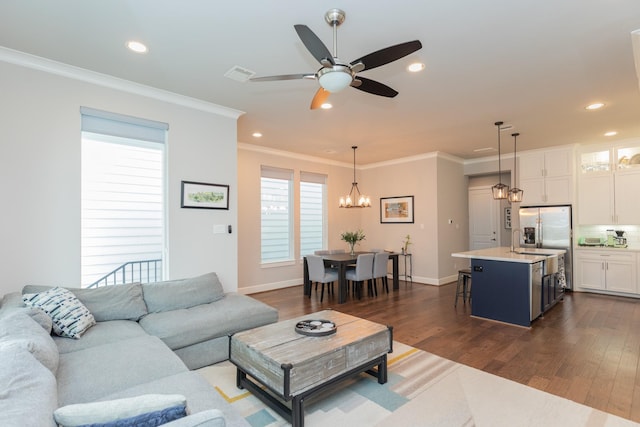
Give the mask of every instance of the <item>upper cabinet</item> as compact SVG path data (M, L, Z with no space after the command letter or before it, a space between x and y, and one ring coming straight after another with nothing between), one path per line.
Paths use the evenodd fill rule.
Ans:
M631 143L580 148L578 155L579 168L578 187L578 220L580 224L590 225L594 224L631 225L640 223L640 217L637 213L640 209L640 200L637 196L637 189L640 185L640 141Z
M524 190L522 206L533 205L543 205L566 204L572 203L573 174L573 162L574 156L573 148L563 148L542 151L524 152L519 154L519 180L518 187Z

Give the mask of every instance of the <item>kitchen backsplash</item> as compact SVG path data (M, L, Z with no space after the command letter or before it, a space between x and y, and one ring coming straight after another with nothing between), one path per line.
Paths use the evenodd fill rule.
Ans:
M574 229L574 239L576 243L580 237L597 237L606 239L607 235L607 230L611 229L616 230L624 230L627 243L630 248L640 248L640 227L636 225L631 225L627 226L621 225L600 225L588 226L582 225Z

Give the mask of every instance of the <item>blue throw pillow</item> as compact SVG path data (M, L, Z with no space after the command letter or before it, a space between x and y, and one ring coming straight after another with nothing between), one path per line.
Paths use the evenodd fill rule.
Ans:
M181 418L186 417L186 410L185 406L181 405L153 412L143 414L129 418L119 420L107 423L91 424L87 424L79 427L156 427Z

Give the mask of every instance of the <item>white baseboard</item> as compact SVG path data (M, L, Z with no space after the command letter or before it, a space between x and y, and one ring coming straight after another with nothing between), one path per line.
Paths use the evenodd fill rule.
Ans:
M295 279L279 282L270 283L238 288L238 293L247 295L255 293L268 291L286 288L301 285L303 282L303 278L298 278L300 279Z
M301 285L303 282L303 278L298 278L280 282L276 282L238 288L238 293L246 295L256 293L286 288ZM415 283L438 286L445 285L457 280L457 275L454 275L439 279L416 276L413 277L413 282ZM387 278L392 279L391 274Z

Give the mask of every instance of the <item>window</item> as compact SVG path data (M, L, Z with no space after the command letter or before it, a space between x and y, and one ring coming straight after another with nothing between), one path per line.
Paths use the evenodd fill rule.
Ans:
M307 172L300 172L300 255L303 257L309 254L313 254L315 250L320 250L325 247L326 237L326 176Z
M262 166L261 171L261 262L267 263L293 260L292 238L293 234L293 226L292 207L293 202L292 191L293 171Z
M82 114L81 181L81 281L83 286L89 286L106 277L99 285L154 281L163 279L163 255L165 244L165 158L164 153L167 125L160 123L84 108L80 109Z

